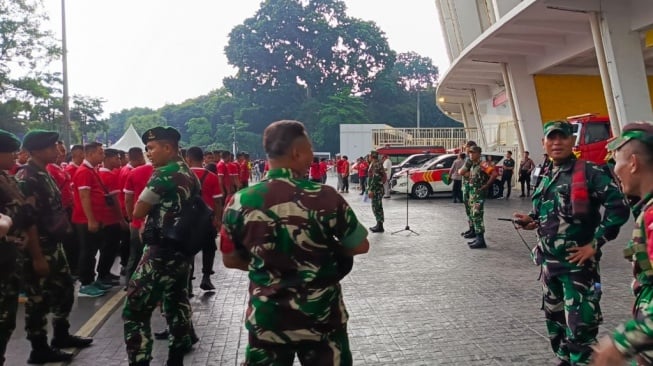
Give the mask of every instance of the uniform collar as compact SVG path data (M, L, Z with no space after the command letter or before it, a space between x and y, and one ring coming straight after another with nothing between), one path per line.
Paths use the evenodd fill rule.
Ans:
M639 202L638 202L633 206L632 207L632 213L633 211L635 217L638 217L640 213L641 213L643 209L653 204L653 192L646 194Z
M273 179L284 178L291 179L295 177L292 170L288 168L273 168L275 169L270 169L267 173L268 178Z

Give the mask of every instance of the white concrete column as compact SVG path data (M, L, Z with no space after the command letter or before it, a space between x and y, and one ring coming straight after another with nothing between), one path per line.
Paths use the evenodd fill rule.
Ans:
M481 117L479 110L478 105L477 91L474 89L469 90L471 106L471 111L476 122L478 136L480 140L475 142L479 145L484 149L488 147L483 123Z
M639 32L631 32L631 1L620 1L602 0L600 25L602 44L605 54L608 75L612 89L616 114L621 127L635 120L653 120L653 111L649 92L640 36Z
M498 20L520 3L523 0L493 0L494 12L497 19Z
M527 71L526 63L524 59L512 59L507 65L508 80L510 84L510 89L514 103L514 110L518 119L518 123L524 150L529 152L532 157L542 155L543 151L542 141L543 133L541 117L536 90L533 77Z
M477 39L477 37L483 32L479 15L479 10L476 1L459 1L451 2L450 0L450 5L453 10L453 18L457 24L458 33L460 37L462 49L466 48L470 44Z

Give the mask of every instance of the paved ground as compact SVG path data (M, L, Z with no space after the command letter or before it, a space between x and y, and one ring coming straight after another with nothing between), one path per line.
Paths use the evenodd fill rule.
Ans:
M486 217L488 250L470 250L458 234L465 229L463 206L443 197L423 201L409 200L409 226L421 235L417 236L404 232L396 234L370 234L371 249L367 255L356 257L354 270L343 282L346 304L350 315L349 330L355 365L551 365L554 361L546 339L541 304L541 295L537 279L539 271L529 260L529 254L510 224L498 221L497 217L508 217L514 210L528 210L530 202L517 198L506 201L491 201L487 203ZM205 293L193 298L194 322L201 341L186 358L186 365L238 365L243 359L247 336L243 326L243 314L247 299L247 279L243 272L223 269L218 258L214 280L219 289L214 293ZM603 335L628 316L632 298L629 292L629 266L620 253L630 231L630 222L616 241L608 244L602 262L604 296L602 303L606 322L602 328ZM79 354L72 365L127 365L123 341L120 311L116 311L95 336L95 345ZM406 199L399 195L384 201L387 231L403 229L405 225ZM362 222L369 226L374 224L369 203L363 203L355 193L348 193L348 198ZM164 364L166 355L166 342L155 341L154 364ZM153 330L164 327L164 319L156 313L153 319ZM528 234L526 238L532 243L535 236Z

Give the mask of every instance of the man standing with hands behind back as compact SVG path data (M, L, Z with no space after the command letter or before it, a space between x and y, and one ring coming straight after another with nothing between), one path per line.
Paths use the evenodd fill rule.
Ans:
M553 351L560 360L559 365L588 365L591 353L591 345L595 343L602 317L599 303L600 297L600 281L599 262L601 247L608 241L616 238L620 228L628 219L629 211L617 186L609 175L601 168L590 162L578 161L572 151L574 140L571 124L565 121L553 121L544 125L544 148L553 161L553 167L548 170L533 194L533 209L530 214L515 213L514 217L522 228L529 230L537 229L539 240L534 250L534 257L542 270L543 305L548 333ZM601 217L601 205L606 209Z
M302 179L313 159L312 146L302 123L295 121L277 121L264 130L263 144L271 167L266 180L237 192L224 212L220 244L224 266L249 271L250 285L246 324L249 334L245 365L267 365L292 366L296 352L302 365L351 365L352 361L347 332L347 314L339 281L352 269L354 255L366 253L369 248L366 231L347 202L332 187Z

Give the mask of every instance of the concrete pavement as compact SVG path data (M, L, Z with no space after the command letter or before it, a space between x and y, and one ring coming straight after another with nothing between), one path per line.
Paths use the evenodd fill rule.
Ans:
M420 236L402 232L392 236L389 232L405 228L406 199L404 195L394 195L392 199L384 200L387 233L370 235L371 248L369 254L356 257L354 269L342 282L349 316L349 332L355 365L545 365L555 364L548 344L541 307L542 301L538 277L539 269L530 262L529 255L510 223L497 221L497 217L509 217L515 210L528 211L530 202L516 197L509 200L488 201L486 205L487 250L470 250L458 233L466 229L463 205L451 203L450 197L409 201L409 224ZM214 293L203 293L195 288L196 297L192 299L194 324L201 340L186 358L186 365L236 365L242 362L248 337L242 322L247 299L247 277L244 272L224 269L218 255L213 278L218 290ZM620 254L632 229L632 219L623 229L618 239L606 245L601 265L602 270L604 323L600 334L605 334L628 317L633 298L629 291L630 267ZM95 335L94 346L81 351L72 365L127 365L119 308ZM361 196L352 191L346 196L366 227L374 224L370 204L361 201ZM167 352L167 342L155 341L153 364L164 364ZM164 328L164 318L154 313L152 330ZM524 233L531 246L535 239L533 233ZM14 364L22 364L27 355L21 355ZM198 258L197 275L201 269L201 258Z

